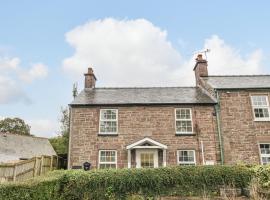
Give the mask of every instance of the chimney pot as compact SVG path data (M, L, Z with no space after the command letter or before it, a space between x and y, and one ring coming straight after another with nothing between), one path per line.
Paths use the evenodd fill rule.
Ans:
M196 85L200 85L200 77L204 77L208 76L208 67L207 60L203 59L203 58L202 54L198 54L196 59L196 63L194 69L193 69L195 73L196 83Z
M94 74L93 70L90 66L88 69L88 72L84 74L85 76L85 88L95 88L95 84L97 79L96 78Z
M198 54L196 60L198 61L199 60L203 60L203 58L202 54Z

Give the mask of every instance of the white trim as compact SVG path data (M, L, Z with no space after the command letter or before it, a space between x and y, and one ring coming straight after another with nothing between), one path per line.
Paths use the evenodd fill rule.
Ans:
M141 148L140 146L144 143L146 142L151 144L155 145L155 148L163 149L167 149L168 148L167 145L162 144L152 139L145 137L147 138L144 138L134 143L127 146L126 149L133 149L137 147L137 145L140 149ZM144 146L143 145L144 149L151 148L153 147L151 146Z
M183 163L183 165L187 164L188 165L192 164L196 165L196 151L191 149L179 149L181 150L177 150L177 163L178 165L182 165ZM185 162L187 161L181 162L179 161L180 151L192 151L194 154L194 162Z
M163 149L163 167L166 167L167 163L166 159L167 160L166 156L167 158L166 153L167 155L166 150L167 149Z
M106 150L100 149L99 151L98 158L99 156L98 161L98 167L100 170L100 164L115 164L115 165L117 169L117 150ZM101 155L101 151L108 152L115 152L115 161L113 162L101 162L100 159Z
M250 96L252 109L253 117L254 121L270 121L270 113L268 95L262 95L264 94L259 95L251 94ZM269 117L259 118L261 117L256 117L255 114L254 109L267 109L268 111L268 113ZM253 98L251 97L265 97L266 99L266 104L268 105L262 106L254 105Z
M261 150L260 145L263 144L266 144L270 146L270 143L269 142L265 142L265 143L264 142L260 142L259 144L258 142L259 147L260 161L261 165L263 165L262 157L270 157L270 154L261 154ZM266 163L269 164L270 164L270 163Z
M134 149L160 149L160 146L136 146L134 147L132 148Z
M129 148L128 153L128 168L131 168L131 150Z
M102 135L117 135L118 133L118 109L113 109L107 108L109 109L100 109L99 116L99 134ZM100 129L101 125L101 121L116 121L116 132L101 132ZM116 119L114 120L115 119L105 120L101 119L102 114L101 116L102 111L106 111L109 110L114 110L116 113Z
M175 108L175 130L176 134L180 135L183 134L194 134L193 131L193 123L192 112L192 108L187 108L184 107L180 108ZM177 132L177 126L176 122L178 121L191 121L191 125L192 131L190 132ZM177 119L176 114L177 110L182 110L180 109L185 109L190 110L190 119Z

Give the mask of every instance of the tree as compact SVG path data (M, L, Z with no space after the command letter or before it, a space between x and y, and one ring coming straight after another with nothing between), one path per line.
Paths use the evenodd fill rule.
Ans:
M61 124L60 128L60 132L59 136L55 137L49 139L52 145L57 153L58 154L66 154L68 153L69 135L69 128L70 124L69 119L69 110L66 106L66 108L61 108L61 115L60 120L59 120Z
M30 135L30 128L32 128L21 119L19 118L6 118L2 120L0 120L0 132L12 133L15 134L26 135Z

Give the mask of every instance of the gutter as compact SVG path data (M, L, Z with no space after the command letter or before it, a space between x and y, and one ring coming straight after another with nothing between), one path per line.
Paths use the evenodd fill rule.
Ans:
M216 103L215 107L217 122L218 137L219 141L220 152L221 160L221 165L224 165L224 151L223 138L221 132L222 132L221 125L220 120L221 122L220 113L220 103L219 94L217 90L214 91L216 92L217 104Z

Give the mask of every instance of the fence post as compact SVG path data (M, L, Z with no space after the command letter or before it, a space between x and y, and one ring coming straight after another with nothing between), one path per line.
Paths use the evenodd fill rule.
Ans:
M42 175L43 171L44 157L42 154L41 159L40 171L40 175Z
M13 175L13 180L15 183L16 179L17 167L16 163L14 166Z
M53 169L53 162L54 158L52 154L50 162L50 171L54 170Z
M37 175L37 166L38 162L37 159L38 159L36 156L34 162L35 162L34 165L34 170L33 177L36 177Z

